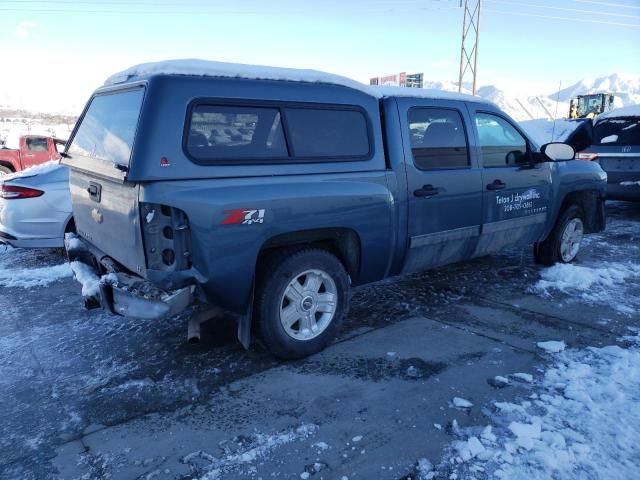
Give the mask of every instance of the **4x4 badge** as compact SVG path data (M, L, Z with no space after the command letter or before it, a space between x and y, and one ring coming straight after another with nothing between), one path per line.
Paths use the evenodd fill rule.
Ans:
M265 209L238 209L236 210L228 210L223 212L228 216L220 223L223 225L244 224L249 225L259 223L264 223Z
M622 147L622 153L627 153L631 152L631 146L626 146Z

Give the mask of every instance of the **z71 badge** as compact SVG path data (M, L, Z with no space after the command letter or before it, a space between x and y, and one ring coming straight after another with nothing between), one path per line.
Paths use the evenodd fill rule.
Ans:
M244 224L249 225L259 223L264 223L265 209L239 209L224 211L227 216L221 223L223 225Z

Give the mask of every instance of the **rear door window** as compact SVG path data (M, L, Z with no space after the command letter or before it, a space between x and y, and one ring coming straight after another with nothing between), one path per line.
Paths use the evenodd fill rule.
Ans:
M204 105L195 105L192 111L186 144L188 153L197 160L216 159L224 160L243 159L271 159L286 158L288 154L285 140L280 112L278 108L243 106Z
M370 152L369 138L366 118L360 110L305 108L285 108L285 113L293 156L300 158L360 158L367 157Z
M594 145L611 146L627 146L640 145L640 117L629 117L627 118L608 118L598 121L594 127Z
M527 160L527 141L509 122L499 116L486 113L477 113L475 116L475 122L482 155L482 159L484 167L493 167L514 166Z
M467 142L462 117L458 111L450 109L424 108L411 108L409 112L409 124L412 152L415 166L423 170L457 168L470 167Z
M67 153L96 159L113 164L128 166L130 159L144 92L142 88L115 93L97 95L92 100L72 140Z

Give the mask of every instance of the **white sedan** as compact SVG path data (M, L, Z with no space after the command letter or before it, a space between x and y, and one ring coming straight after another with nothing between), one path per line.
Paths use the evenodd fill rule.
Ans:
M64 247L64 234L74 230L71 201L69 189L69 176L68 169L57 162L48 163L30 168L21 172L3 177L0 183L0 244L7 244L17 248L35 248Z

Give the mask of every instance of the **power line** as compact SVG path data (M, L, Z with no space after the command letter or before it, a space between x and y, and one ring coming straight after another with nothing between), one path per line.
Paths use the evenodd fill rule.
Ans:
M540 18L561 20L571 22L577 22L590 23L601 24L634 28L640 28L640 24L633 24L604 21L566 17L553 16L547 15L543 15L531 13L525 13L509 11L505 11L489 9L490 10L484 9L487 11L494 13L519 16Z
M605 12L590 10L577 9L573 8L560 7L538 4L516 2L507 0L485 0L494 3L498 3L510 5L530 7L572 12L612 16L636 19L640 19L640 16L636 15L623 14L619 13Z
M640 9L640 5L634 5L624 4L605 2L593 0L573 0L574 2L583 3L593 4L607 6L623 8L638 9Z

